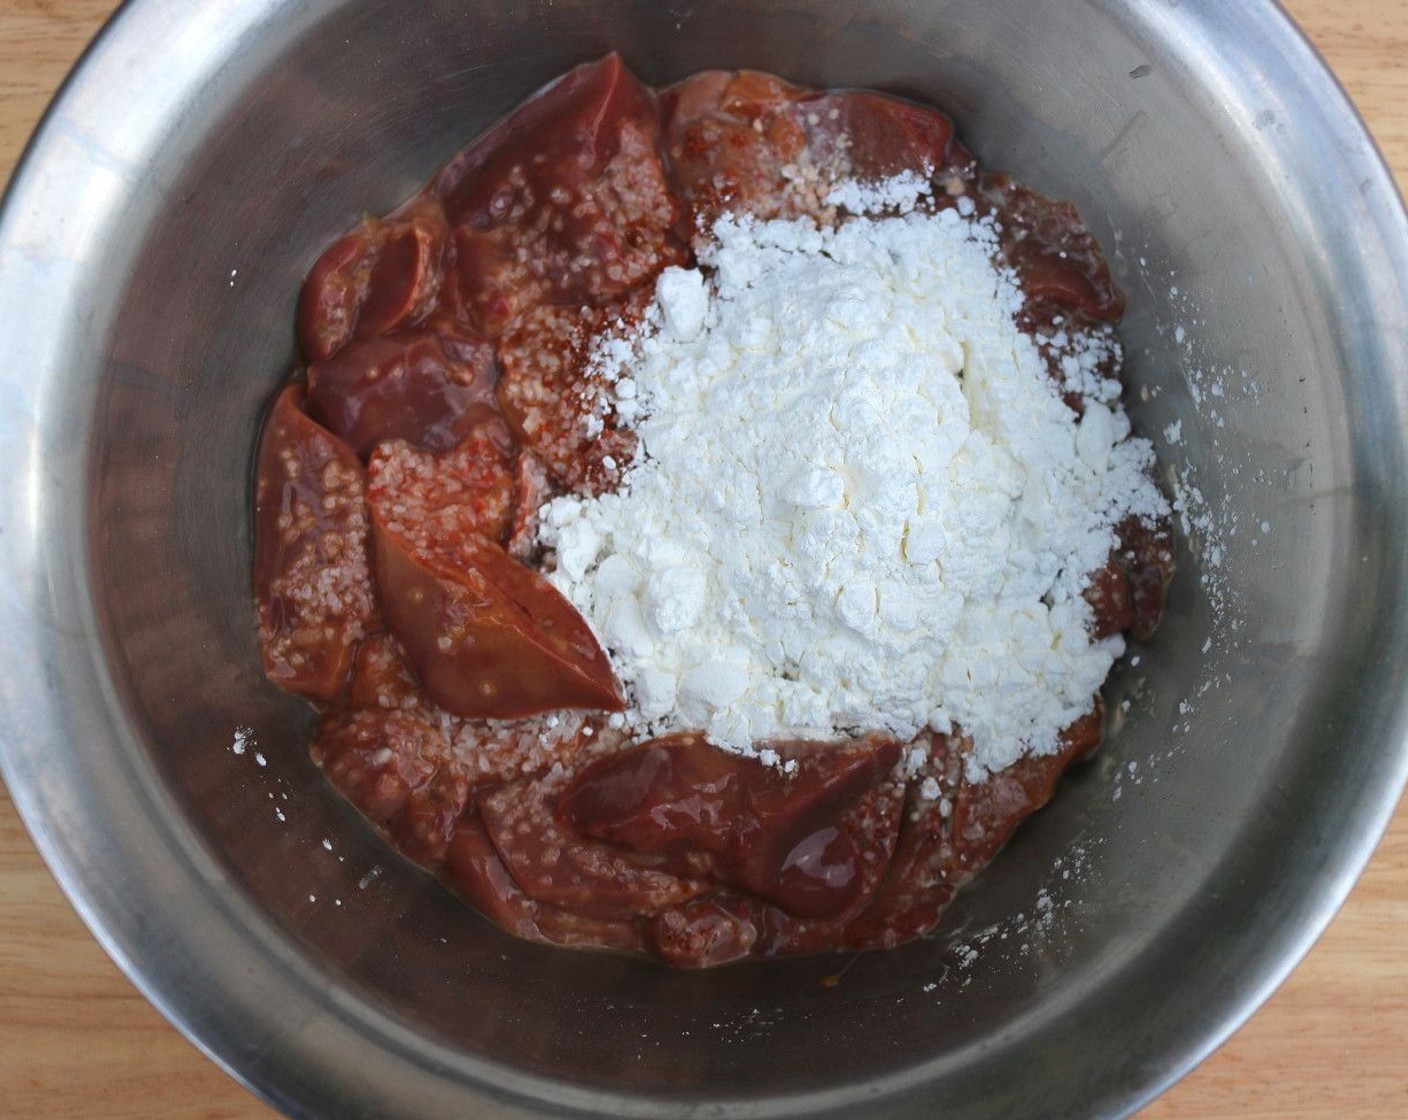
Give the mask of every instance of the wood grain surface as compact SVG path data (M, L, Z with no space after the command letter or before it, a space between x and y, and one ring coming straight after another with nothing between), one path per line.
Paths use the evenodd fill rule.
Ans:
M153 1010L110 962L66 902L33 849L7 797L0 789L0 1116L8 1120L273 1120L275 1114L208 1061ZM1347 1117L1382 1120L1408 1118L1408 806L1403 806L1351 899L1321 941L1271 1001L1202 1066L1141 1114L1142 1120L1196 1120ZM1368 122L1401 184L1408 181L1408 0L1292 0L1287 6L1331 65ZM82 49L116 5L112 0L0 0L0 181L6 180L45 105Z

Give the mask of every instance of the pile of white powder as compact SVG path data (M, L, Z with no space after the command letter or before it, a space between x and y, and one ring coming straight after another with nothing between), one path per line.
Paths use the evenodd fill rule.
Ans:
M541 536L557 557L551 580L578 607L608 652L630 700L627 723L646 733L701 727L721 747L770 757L765 740L885 730L905 740L921 730L959 727L974 738L971 778L1056 748L1058 732L1085 712L1123 646L1121 638L1091 641L1082 590L1116 543L1113 526L1127 515L1161 516L1167 505L1150 478L1151 446L1131 436L1114 381L1098 386L1081 419L1062 402L1033 341L1013 324L1022 299L1013 276L995 265L996 234L965 205L961 211L857 216L830 230L802 221L720 220L699 256L704 271L665 270L645 329L601 342L596 359L613 385L608 406L640 439L620 491L591 499L559 497L544 510Z

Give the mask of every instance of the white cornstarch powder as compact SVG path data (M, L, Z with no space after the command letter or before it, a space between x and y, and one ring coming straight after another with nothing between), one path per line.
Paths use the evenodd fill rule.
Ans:
M1152 447L1132 437L1113 382L1097 387L1081 418L1063 403L1034 342L1013 323L1023 300L1013 275L996 265L997 239L991 222L953 210L853 218L830 230L802 221L719 220L698 271L667 269L645 327L636 337L604 340L596 359L614 388L608 407L640 437L620 491L590 499L558 497L543 512L541 538L557 555L552 580L591 624L628 693L628 724L645 733L700 727L723 748L759 755L770 737L826 738L879 729L906 740L922 730L960 728L974 739L971 778L1057 748L1058 732L1085 713L1123 645L1121 638L1091 641L1083 590L1115 546L1114 526L1127 515L1159 516L1168 508L1149 475ZM904 204L902 185L869 198Z

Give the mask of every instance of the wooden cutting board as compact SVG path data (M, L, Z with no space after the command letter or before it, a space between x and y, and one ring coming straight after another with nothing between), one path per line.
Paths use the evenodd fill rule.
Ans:
M275 1114L213 1065L159 1016L109 961L67 904L28 841L7 797L0 790L0 1116L12 1120L274 1120ZM1401 806L1392 827L1348 903L1320 943L1271 1001L1199 1069L1141 1114L1141 1120L1240 1120L1337 1117L1388 1120L1408 1118L1408 806ZM1401 184L1408 176L1408 0L1290 0L1288 7L1326 58L1369 123ZM47 101L92 34L116 6L114 0L0 0L0 180L6 179Z

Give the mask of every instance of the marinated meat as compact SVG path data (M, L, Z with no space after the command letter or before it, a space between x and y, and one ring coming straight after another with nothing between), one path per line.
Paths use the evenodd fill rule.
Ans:
M1134 637L1145 640L1151 637L1164 612L1168 589L1174 575L1174 545L1172 523L1166 520L1152 526L1130 518L1119 526L1120 543L1113 561L1124 574L1129 587L1132 618L1128 629Z
M569 947L602 948L628 952L644 952L647 946L644 929L638 920L604 919L538 902L528 897L514 881L487 834L479 817L464 819L450 846L447 859L447 879L482 913L501 928L526 939Z
M769 744L793 765L785 772L760 766L756 760L719 751L698 735L678 735L641 744L595 761L573 781L558 801L558 817L578 835L607 840L680 875L691 875L740 889L802 917L830 917L846 911L861 895L864 885L863 869L873 838L843 827L844 814L896 766L900 746L886 739L848 744Z
M367 218L358 228L328 248L313 267L299 295L298 332L304 355L312 363L330 358L354 339L369 338L415 323L429 314L438 300L446 262L449 232L443 211L434 199L419 197L387 219Z
M493 396L497 373L492 345L485 341L460 337L453 342L453 357L441 336L427 332L400 332L354 341L329 358L311 363L308 369L308 411L311 416L365 459L381 442L404 439L429 451L444 452L456 446L476 424L495 415Z
M1091 712L1070 726L1062 736L1059 751L1048 755L1028 755L1004 770L978 781L963 781L954 796L952 829L955 865L965 878L986 865L1006 842L1021 820L1050 800L1062 773L1070 763L1089 754L1098 746L1103 735L1103 711L1097 698Z
M801 155L806 140L787 108L810 92L770 75L754 72L707 71L694 75L660 94L669 169L669 185L684 206L679 233L690 239L726 210L738 210L763 218L800 216L820 208L821 200L790 181L787 171Z
M360 462L346 445L309 419L300 408L304 392L294 385L281 392L266 423L259 450L256 477L256 548L254 582L265 671L278 686L318 701L334 701L346 687L357 643L374 626L378 611L370 582L366 478Z
M368 466L370 507L387 529L422 549L430 549L439 541L478 537L500 543L507 534L512 520L517 486L507 430L496 416L488 423L479 426L451 451L438 455L420 450L400 440L380 443Z
M466 717L516 719L558 709L581 708L618 711L624 707L607 658L584 621L548 581L511 558L498 544L481 537L422 543L399 532L374 512L373 521L377 586L390 631L401 641L428 695L449 712Z
M954 140L951 120L939 112L899 99L859 90L820 94L756 71L707 71L693 76L661 93L670 182L686 209L679 232L688 239L705 230L724 212L745 213L761 219L829 216L834 208L826 201L832 187L845 180L873 182L909 171L942 183L945 194L963 191L975 168L970 155Z
M655 96L613 54L598 62L576 68L491 130L442 170L430 189L442 200L453 230L455 291L453 307L467 326L493 337L519 315L540 304L599 303L620 296L686 256L669 232L676 221L676 204L666 185Z
M471 788L470 778L453 757L450 736L426 711L365 708L328 716L319 725L311 752L336 787L373 822L384 828L399 848L412 859L431 866L443 859L467 803Z
M634 435L615 421L606 371L591 365L594 342L607 330L627 331L640 323L654 293L640 288L628 298L599 307L541 307L525 313L499 340L498 351L502 369L497 400L517 439L534 452L559 484L573 492L593 494L616 487L637 449Z
M1014 182L1008 174L991 174L984 177L978 194L992 212L1002 216L1001 231L1004 254L1017 272L1028 303L1026 314L1031 326L1045 325L1055 318L1074 315L1105 322L1117 321L1124 313L1124 297L1114 283L1102 251L1070 203L1052 201Z
M335 786L411 858L436 870L489 919L515 935L552 944L643 953L680 968L704 968L751 956L896 946L931 930L955 891L994 856L1022 819L1048 801L1065 767L1100 743L1101 703L1063 732L1059 750L973 781L965 765L974 743L961 733L762 744L774 764L718 750L696 732L640 739L618 728L622 691L594 634L551 583L537 539L539 510L557 493L609 493L638 454L635 434L614 412L613 382L599 352L602 337L640 327L662 268L692 263L689 244L723 213L845 221L828 196L837 183L912 174L929 182L927 205L997 218L1002 258L1017 274L1027 299L1021 316L1073 411L1089 404L1060 351L1069 330L1095 341L1081 376L1116 378L1120 353L1111 333L1124 305L1099 248L1074 211L998 175L982 175L942 113L877 93L813 91L755 71L700 73L656 94L611 56L568 73L453 159L418 196L387 218L367 218L318 257L299 296L298 324L308 381L278 394L257 457L255 585L261 646L270 680L315 702L320 714L311 752ZM1162 614L1175 556L1171 524L1129 519L1086 591L1092 637L1150 634Z
M514 882L531 899L598 918L621 920L651 915L704 893L708 884L666 870L654 863L634 859L614 846L563 825L552 807L567 781L566 775L557 774L505 785L479 799L479 810L487 833Z

